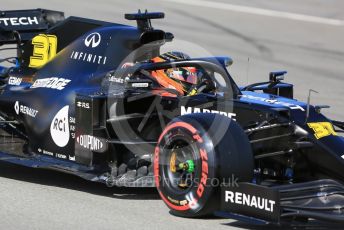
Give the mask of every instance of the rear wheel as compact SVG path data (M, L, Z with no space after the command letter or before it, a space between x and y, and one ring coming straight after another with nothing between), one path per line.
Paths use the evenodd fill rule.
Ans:
M220 186L224 181L228 182L228 178L234 178L233 175L242 181L251 181L253 172L253 162L251 149L246 135L237 123L223 116L210 114L194 114L174 119L166 128L161 135L157 146L155 150L154 163L154 173L157 187L161 197L170 209L173 214L185 217L197 217L211 214L218 209L220 200L219 193ZM222 135L215 135L220 127L226 129Z

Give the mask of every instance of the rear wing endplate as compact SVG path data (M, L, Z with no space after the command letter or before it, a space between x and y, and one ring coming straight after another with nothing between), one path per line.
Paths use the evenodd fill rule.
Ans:
M63 12L47 10L43 9L34 9L32 10L22 10L4 11L0 11L0 45L7 44L17 43L21 43L29 40L39 33L44 31L65 19Z

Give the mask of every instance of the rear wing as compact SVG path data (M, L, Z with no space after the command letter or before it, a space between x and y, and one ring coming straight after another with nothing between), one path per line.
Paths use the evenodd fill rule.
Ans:
M43 9L34 9L32 10L22 10L4 11L0 11L0 46L4 44L20 44L27 41L32 39L37 34L46 30L65 19L63 12L47 10Z

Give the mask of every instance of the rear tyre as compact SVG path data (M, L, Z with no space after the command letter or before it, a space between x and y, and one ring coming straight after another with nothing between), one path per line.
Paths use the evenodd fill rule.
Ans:
M252 180L253 170L253 159L251 147L247 137L243 130L235 121L223 116L212 114L193 114L174 119L164 130L159 139L158 144L155 150L154 161L154 170L155 180L160 196L170 209L172 214L184 217L199 217L212 214L215 211L219 209L220 199L220 185L224 182L230 182L235 183L240 181L247 182Z

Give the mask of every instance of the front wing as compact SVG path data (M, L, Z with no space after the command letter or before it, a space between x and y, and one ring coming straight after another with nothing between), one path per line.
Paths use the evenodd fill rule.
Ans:
M283 185L268 187L257 185L250 183L239 183L238 186L223 186L221 193L221 210L215 213L218 216L235 219L255 224L278 224L276 225L290 224L290 220L297 219L313 219L317 220L344 223L344 186L338 182L330 179L325 179L308 182Z

